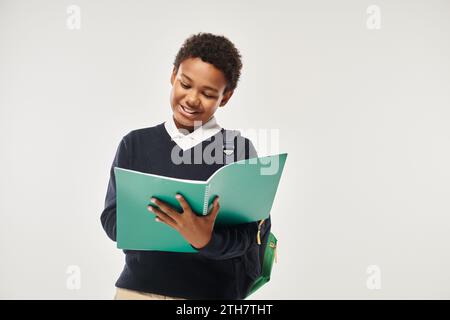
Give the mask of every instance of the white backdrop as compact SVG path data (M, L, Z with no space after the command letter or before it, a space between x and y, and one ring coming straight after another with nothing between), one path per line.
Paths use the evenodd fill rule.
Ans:
M112 299L114 284L124 263L124 256L107 237L100 224L111 164L120 138L131 130L160 124L170 115L170 74L174 57L184 38L201 31L222 34L231 39L241 51L244 65L242 78L231 101L215 115L225 128L280 130L279 151L290 153L272 211L272 230L279 239L278 262L274 267L271 282L253 295L252 299L339 299L450 298L450 220L449 216L450 140L450 3L446 1L202 1L49 1L0 0L0 141L1 145L0 214L0 299ZM80 10L80 29L76 29L73 11L66 12L72 4Z

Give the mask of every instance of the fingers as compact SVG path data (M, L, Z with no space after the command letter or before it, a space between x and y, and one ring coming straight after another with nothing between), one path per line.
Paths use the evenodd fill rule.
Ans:
M219 197L218 196L214 199L213 206L213 207L210 213L210 214L207 215L207 219L208 218L214 221L216 218L218 214L220 209L220 205L218 199L219 201Z
M176 221L166 214L160 210L156 208L149 206L148 209L149 211L154 213L157 217L156 216L156 220L164 223L170 226L175 229L177 229L177 225Z
M179 213L169 205L162 201L153 197L151 200L154 203L159 207L159 209L167 215L171 217L172 219L176 221L178 216L179 216Z
M190 206L186 200L182 195L178 194L177 193L176 198L179 202L183 210L183 212L191 211L191 207Z

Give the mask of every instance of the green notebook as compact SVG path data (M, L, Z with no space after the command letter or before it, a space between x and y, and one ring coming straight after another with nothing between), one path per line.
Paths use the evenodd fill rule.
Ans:
M148 211L147 206L151 204L150 200L153 196L175 207L181 212L181 207L175 197L178 192L183 195L195 213L205 215L209 213L215 196L219 195L220 210L215 222L216 225L232 225L257 221L269 217L271 209L287 156L285 152L277 155L248 159L228 164L220 168L207 181L186 180L145 173L116 167L114 169L116 180L117 247L121 249L138 250L150 250L180 252L197 252L177 231L163 223L155 221L155 214Z

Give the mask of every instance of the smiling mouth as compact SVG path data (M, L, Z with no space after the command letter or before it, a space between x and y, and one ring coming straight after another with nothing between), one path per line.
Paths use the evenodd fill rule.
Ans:
M184 112L188 113L189 114L198 114L199 112L189 108L185 107L180 104L180 106Z

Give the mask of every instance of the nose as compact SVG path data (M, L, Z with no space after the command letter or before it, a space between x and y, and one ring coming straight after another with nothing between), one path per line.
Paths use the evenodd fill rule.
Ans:
M199 100L198 95L192 92L186 97L186 102L188 106L189 107L194 108L198 106L200 101Z

